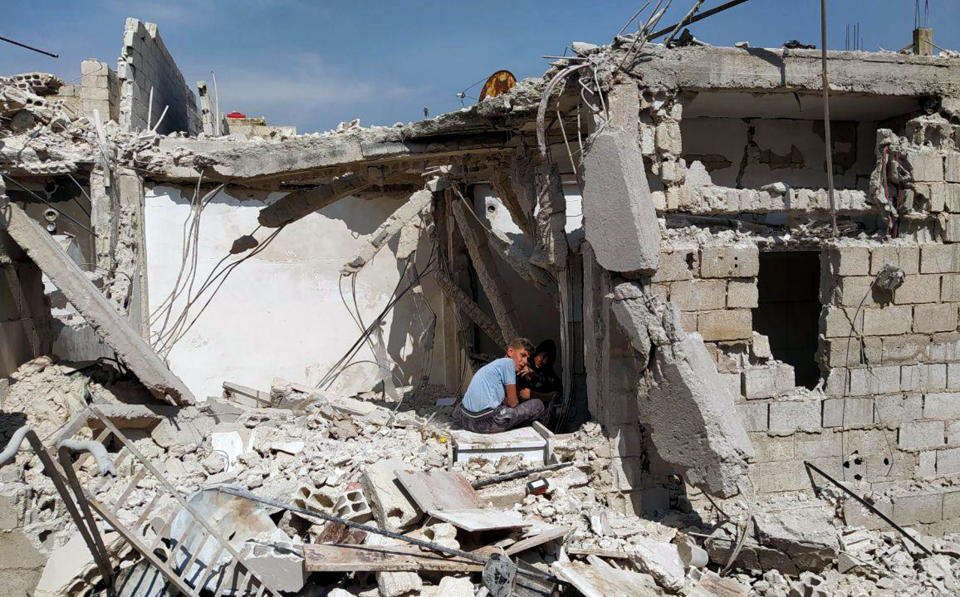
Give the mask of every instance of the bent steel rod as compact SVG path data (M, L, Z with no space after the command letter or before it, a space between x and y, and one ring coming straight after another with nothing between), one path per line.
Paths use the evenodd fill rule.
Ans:
M812 469L847 494L852 497L895 529L908 539L928 555L935 555L930 550L911 535L903 528L874 506L819 468L808 461L803 461L809 475L809 470ZM819 491L814 483L815 490L819 493ZM813 484L812 475L811 482Z

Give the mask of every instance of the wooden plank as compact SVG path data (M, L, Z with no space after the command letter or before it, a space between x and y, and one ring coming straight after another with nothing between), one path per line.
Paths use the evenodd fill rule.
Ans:
M304 562L305 570L309 572L404 571L474 572L482 570L482 566L478 563L456 557L448 558L441 555L424 552L413 546L379 546L324 544L309 544L303 546Z

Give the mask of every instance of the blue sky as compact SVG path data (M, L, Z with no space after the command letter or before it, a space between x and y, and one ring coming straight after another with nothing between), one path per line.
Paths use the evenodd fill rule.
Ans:
M410 1L406 2L330 1L113 0L60 2L7 0L0 35L61 54L56 60L0 42L0 74L33 71L52 72L71 82L79 82L79 62L85 58L97 58L115 65L126 15L157 23L165 42L191 85L216 71L222 109L266 116L271 123L297 125L300 133L327 129L342 121L360 117L362 124L388 124L422 119L424 106L433 115L461 107L455 93L503 67L521 77L540 76L548 65L542 54L560 54L572 40L607 43L642 2L634 0L532 0ZM752 0L692 26L695 37L719 46L747 39L753 46L778 47L790 38L819 45L819 0ZM830 49L844 49L846 24L860 22L864 49L899 49L909 44L914 23L914 0L829 0ZM960 50L960 1L929 0L935 44ZM663 23L678 21L694 0L675 0ZM723 0L706 0L704 9L720 4ZM476 97L480 86L466 92Z

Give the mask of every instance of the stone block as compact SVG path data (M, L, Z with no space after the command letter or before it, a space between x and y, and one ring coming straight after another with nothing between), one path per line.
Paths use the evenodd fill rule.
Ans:
M692 247L684 249L673 248L669 251L661 252L659 267L652 278L652 282L662 282L688 280L699 275L699 251L697 247Z
M915 472L914 477L918 479L931 479L936 477L936 451L934 450L919 452L918 455L918 464Z
M756 308L758 305L758 287L755 279L732 279L728 281L727 289L726 306L729 308Z
M681 312L681 328L688 333L694 333L698 331L698 316L697 312Z
M863 358L862 347L860 343L855 337L839 338L829 340L822 337L819 340L819 353L821 362L826 362L829 367L858 367L864 365L867 361ZM869 338L873 340L878 340L878 338Z
M741 373L721 373L720 377L723 384L733 398L738 400L741 396L742 392Z
M918 182L940 182L944 180L944 156L939 152L931 150L925 150L923 151L908 151L905 156L912 173L913 179Z
M751 353L754 358L765 360L773 358L768 336L754 332L752 333L750 347Z
M778 462L788 460L793 460L796 456L796 442L795 435L783 436L769 436L764 433L751 433L750 438L756 453L755 462Z
M935 213L944 212L946 204L947 187L946 183L940 182L932 182L928 183L917 183L917 192L927 199L927 206L929 211Z
M947 332L933 334L925 350L926 356L926 360L933 362L949 362L960 361L960 333L954 332Z
M842 508L844 521L847 526L875 530L889 528L889 525L879 517L852 498L843 499L843 504ZM873 505L887 516L892 518L893 510L893 504L889 499L876 500Z
M956 245L938 244L924 244L920 246L920 273L955 273L960 272L960 246Z
M952 182L948 182L946 185L945 196L945 207L947 211L955 213L960 211L960 184L956 184Z
M791 432L799 430L815 430L821 428L821 406L819 400L809 400L805 401L778 401L770 404L769 423L770 432Z
M942 277L940 299L941 302L960 302L960 274L943 274Z
M873 416L874 402L872 398L857 398L850 397L823 400L822 426L826 428L835 427L852 428L869 426L873 424Z
M906 396L899 394L876 396L874 400L877 423L894 428L903 422L916 420L922 417L923 400L921 395L912 395Z
M682 311L703 311L724 309L726 305L726 284L725 280L703 279L692 279L694 280L678 281L670 284L670 300Z
M776 377L778 373L777 369L772 364L767 366L750 367L744 370L742 374L743 386L742 393L748 400L757 399L771 398L778 395Z
M756 431L766 431L768 427L768 403L762 402L752 403L738 404L737 409L739 413L745 429L749 432Z
M870 273L870 248L866 246L855 246L835 245L824 248L826 258L830 273L839 276L864 276Z
M919 246L908 246L884 245L872 248L871 253L871 260L870 275L874 275L878 274L885 264L890 264L898 267L903 270L906 275L911 275L919 273L919 263L920 251Z
M940 447L944 444L944 423L940 421L908 421L900 425L898 436L898 445L900 449L911 451Z
M704 311L699 313L698 318L697 328L704 341L717 341L746 339L750 338L752 331L752 312L748 309L735 309L731 310Z
M957 305L953 303L945 303L941 304L922 304L914 306L913 323L913 331L921 333L927 333L953 331L957 329L958 316Z
M701 249L701 276L705 278L744 278L756 276L759 272L759 251L757 246L753 244L737 244L739 245L713 246L706 246Z
M936 392L943 391L947 386L947 366L943 364L904 365L901 369L901 390L905 392Z
M940 275L936 274L917 274L905 276L904 282L893 294L894 303L899 304L926 303L938 302L941 296L940 279Z
M948 392L949 393L931 393L926 395L924 399L924 407L923 416L927 419L936 419L945 420L949 419L960 418L960 394Z
M947 373L947 380L946 389L951 390L960 390L960 363L946 363Z
M811 459L833 457L841 456L843 450L842 433L824 429L821 433L799 433L795 435L796 447L796 453L804 459Z
M912 307L908 306L867 307L863 311L863 335L872 336L881 336L903 334L911 332L912 314ZM957 314L954 313L954 320Z
M909 495L892 497L893 507L892 520L901 525L911 525L919 523L933 523L941 521L943 517L942 496L939 492Z

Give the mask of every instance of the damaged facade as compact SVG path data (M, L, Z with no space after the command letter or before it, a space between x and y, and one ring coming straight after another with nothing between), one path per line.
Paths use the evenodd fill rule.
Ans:
M385 595L475 590L466 576L484 567L458 554L442 565L405 552L404 563L341 562L343 544L388 545L396 540L257 506L256 523L241 525L243 498L201 489L223 482L308 509L490 556L461 511L491 502L501 518L517 517L502 548L558 582L588 594L593 574L657 592L707 594L904 590L953 591L960 516L960 60L945 56L829 51L834 197L827 189L819 51L645 44L639 61L632 35L603 47L574 43L576 55L471 108L406 125L363 127L356 121L318 135L223 118L199 81L199 105L153 25L128 18L118 67L87 59L77 87L39 73L0 80L1 160L5 190L0 246L0 374L4 442L24 423L50 448L73 436L98 440L149 472L118 466L117 479L93 490L118 501L114 513L136 532L145 522L195 590L215 588L200 570L228 561L257 579L250 591L363 590L365 581ZM517 336L557 339L565 396L544 441L568 468L543 474L552 487L548 496L526 495L525 479L478 490L469 505L425 507L405 475L451 467L464 484L518 468L522 457L453 462L450 408L435 399L461 395L473 371ZM106 551L116 570L61 570L64 546L80 543L37 456L25 449L2 472L0 550L26 555L0 573L21 594L83 594L111 574L148 577L154 563L111 533ZM196 508L187 515L244 527L225 555L197 545L190 522L173 517L180 493ZM876 515L805 466L811 463L919 537L929 556ZM89 488L100 482L90 459L80 473ZM361 571L343 581L309 574ZM154 508L174 518L152 525Z

